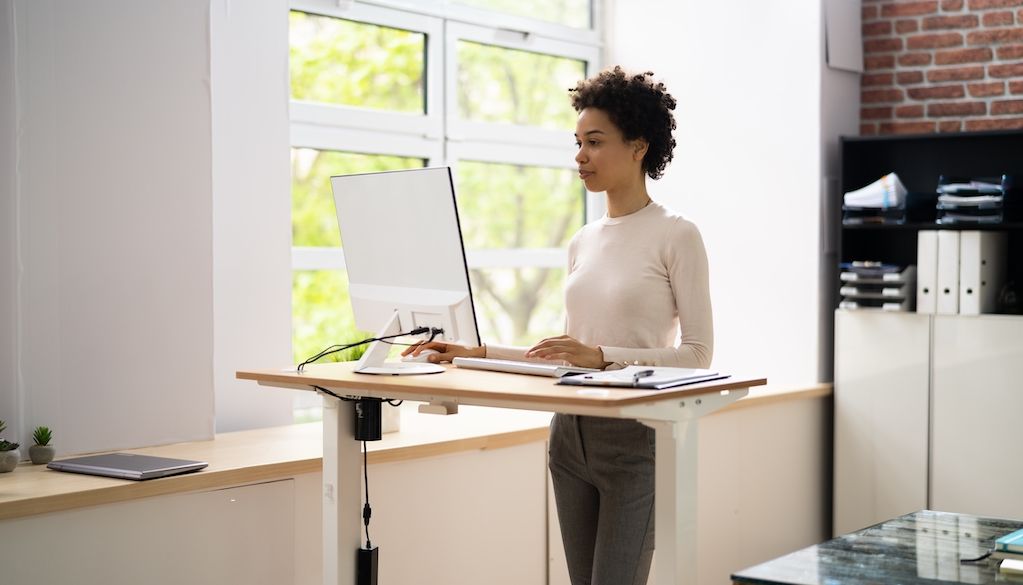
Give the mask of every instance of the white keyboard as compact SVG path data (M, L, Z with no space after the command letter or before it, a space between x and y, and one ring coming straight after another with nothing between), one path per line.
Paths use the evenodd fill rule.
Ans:
M574 366L485 358L473 358L455 357L452 361L454 365L458 367L521 374L554 377L559 378L569 374L596 372L601 370Z

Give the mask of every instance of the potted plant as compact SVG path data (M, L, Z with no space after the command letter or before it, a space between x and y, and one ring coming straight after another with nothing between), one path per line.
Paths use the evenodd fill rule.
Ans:
M29 455L33 464L46 464L53 460L55 453L55 448L49 444L52 437L52 432L48 427L40 426L34 430L33 435L34 444L29 449Z
M13 443L0 439L0 473L9 472L13 471L17 466L21 458L18 443ZM0 421L0 434L6 427L5 421Z

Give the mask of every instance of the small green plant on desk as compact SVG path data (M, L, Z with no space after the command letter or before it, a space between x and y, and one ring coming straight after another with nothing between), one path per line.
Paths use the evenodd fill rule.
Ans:
M6 440L0 439L0 473L11 472L16 468L21 458L20 451L18 450L19 444L10 442ZM6 429L6 425L4 421L0 421L0 434Z
M46 464L53 460L55 453L55 447L49 444L52 438L52 432L48 427L40 426L33 431L33 440L35 444L29 448L29 453L31 461L35 464Z
M364 343L327 356L327 361L338 362L342 362L359 361L369 348L370 343ZM360 332L356 331L348 335L341 341L340 345L348 345L374 336L374 334L366 332Z

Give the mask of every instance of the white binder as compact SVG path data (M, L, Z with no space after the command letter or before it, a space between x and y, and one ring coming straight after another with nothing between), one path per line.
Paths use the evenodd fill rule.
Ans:
M937 289L937 313L954 315L959 313L959 276L960 232L951 230L940 230L938 234Z
M916 312L934 314L937 309L937 284L938 232L934 230L922 230L918 232L917 285Z
M975 315L994 312L1000 290L1004 283L1006 268L1007 233L1003 232L985 231L961 231L960 236L960 314Z

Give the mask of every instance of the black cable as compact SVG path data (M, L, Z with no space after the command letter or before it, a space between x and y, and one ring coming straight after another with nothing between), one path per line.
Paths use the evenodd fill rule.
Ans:
M964 559L960 559L960 564L974 563L982 561L986 559L994 552L993 549L988 551L981 556L974 558Z
M299 372L302 372L307 364L312 363L328 355L358 346L369 341L365 341L347 345L333 345L323 350L319 353L307 359L298 365L295 369Z
M417 335L427 333L431 333L430 341L439 333L443 333L443 329L424 327L420 327L410 331L388 336L372 338L368 338L360 341L345 345L332 345L313 356L300 363L296 368L297 372L302 372L305 365L312 363L328 355L358 346L376 341L381 341L387 343L387 340L409 335Z
M368 550L372 549L369 532L369 525L372 512L369 501L368 480L368 461L366 441L363 441L364 469L365 494L366 500L364 505L363 514L366 538L366 549Z
M339 395L323 387L315 385L311 385L313 389L326 394L341 401L350 402L356 402L358 399ZM402 406L404 400L402 399L380 399L394 407Z
M362 441L362 445L364 458L364 480L366 499L363 511L363 515L366 538L366 550L372 549L369 531L369 525L372 512L369 500L368 481L368 454L366 441ZM325 388L314 385L312 387L316 390L327 394L341 401L359 401L354 398L343 397ZM392 400L387 399L387 402L393 405Z
M301 371L306 364L311 363L328 355L342 351L361 345L378 341L386 343L393 343L386 340L409 335L416 335L431 332L431 328L420 327L410 331L382 337L369 338L353 343L341 346L337 345L331 346L299 365L297 369Z
M398 346L414 347L424 342L410 343L405 343L389 341L381 339L381 342L389 345Z
M441 328L430 328L431 335L429 339L412 344L395 342L379 340L390 345L413 347L415 347L426 344L431 342L439 335L444 333L444 330Z
M359 400L357 399L339 395L325 388L315 385L310 386L316 390L323 393L327 394L341 401L348 402L354 402Z

